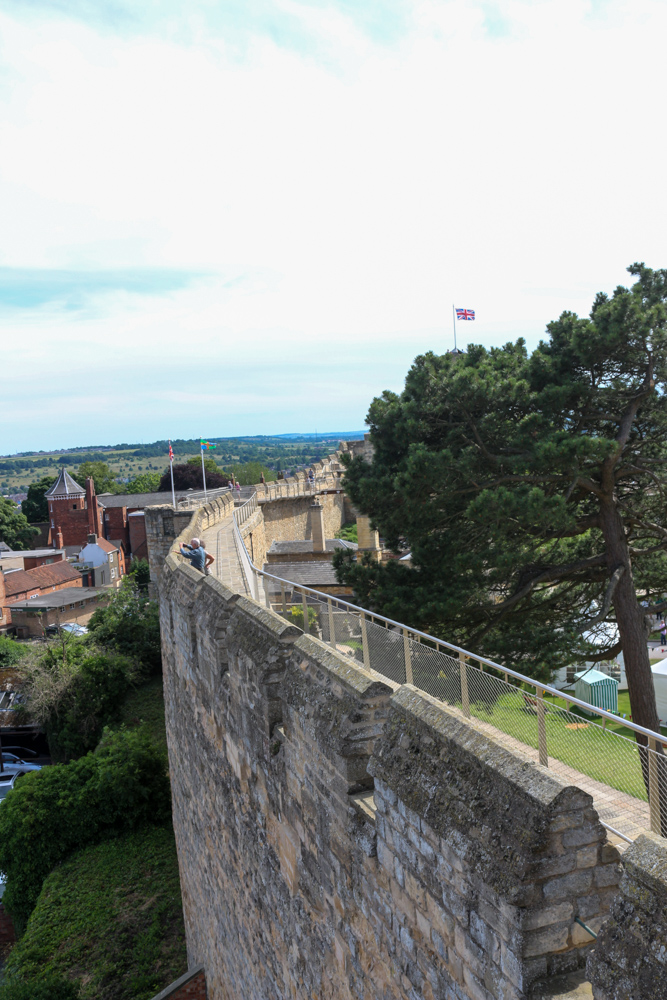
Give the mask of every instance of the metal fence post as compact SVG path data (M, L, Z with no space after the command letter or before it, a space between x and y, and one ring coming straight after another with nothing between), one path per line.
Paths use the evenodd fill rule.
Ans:
M405 663L406 683L411 684L413 683L413 678L410 648L410 643L407 630L403 628L404 659Z
M537 710L538 732L538 743L539 763L548 768L548 759L547 740L545 716L545 710L543 698L544 690L536 686Z
M462 706L463 713L466 718L470 718L470 712L466 658L464 654L460 652L459 657Z
M286 595L284 583L281 582L281 593L282 611L285 616L287 614Z
M302 603L304 618L303 630L305 634L309 634L308 609L306 593L302 592Z
M330 637L329 642L333 649L337 649L337 645L335 633L335 626L334 621L333 606L331 598L327 598L328 610L328 614Z
M368 642L368 636L366 618L365 614L363 611L360 616L360 623L362 639L362 650L364 667L370 670L370 652Z
M660 794L657 753L657 741L649 737L647 754L648 758L649 792L650 826L651 831L659 835L661 834L661 823Z

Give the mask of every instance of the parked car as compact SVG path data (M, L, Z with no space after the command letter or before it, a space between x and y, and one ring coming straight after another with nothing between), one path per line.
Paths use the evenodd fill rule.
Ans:
M57 636L61 631L71 635L78 636L84 635L88 633L88 629L84 626L79 625L75 623L69 623L61 625L50 625L45 628L45 635L48 637Z
M71 623L60 626L62 630L76 636L88 634L88 628L75 623Z
M3 769L0 773L0 781L5 775L10 778L17 774L21 774L36 770L41 770L42 765L32 764L25 761L21 758L10 752L2 750L2 759Z
M15 786L16 781L28 772L26 771L20 771L10 776L0 775L5 780L0 780L0 803L1 805L7 795Z

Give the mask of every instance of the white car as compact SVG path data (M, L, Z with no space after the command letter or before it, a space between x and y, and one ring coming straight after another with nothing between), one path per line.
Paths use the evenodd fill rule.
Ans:
M27 771L21 771L14 774L10 777L4 775L0 775L0 782L0 806L8 794L15 786L17 780L27 773Z
M10 752L2 750L2 771L0 771L0 782L6 775L9 779L17 774L35 770L41 770L41 765L33 764L27 762Z

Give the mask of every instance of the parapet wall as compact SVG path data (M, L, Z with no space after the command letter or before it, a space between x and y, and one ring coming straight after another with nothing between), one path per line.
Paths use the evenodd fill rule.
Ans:
M453 716L437 701L409 686L399 688L210 577L203 577L172 553L168 555L159 579L169 754L190 966L205 966L210 1000L255 1000L348 998L519 1000L536 978L582 966L590 949L590 936L573 920L577 915L598 930L609 909L621 873L616 850L608 845L589 797ZM183 538L226 514L218 509L196 513ZM162 509L149 514L155 534Z

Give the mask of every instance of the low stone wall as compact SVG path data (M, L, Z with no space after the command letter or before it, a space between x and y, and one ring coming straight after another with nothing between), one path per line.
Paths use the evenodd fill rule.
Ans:
M270 548L273 541L282 541L308 539L312 537L310 506L313 502L314 496L303 497L283 498L271 501L261 502L264 518L266 549ZM343 492L319 493L317 499L323 507L325 538L334 538L346 520L345 498Z
M608 845L589 796L518 754L510 752L415 688L395 686L254 603L169 555L161 575L159 589L165 672L165 697L174 811L190 966L205 966L210 1000L296 1000L338 998L520 1000L533 980L582 966L591 948L589 935L573 921L578 916L596 929L607 915L621 873L616 851Z
M254 565L261 569L266 561L267 549L263 505L245 522L240 526L240 534L244 541L247 550Z
M628 848L623 857L624 872L619 893L613 901L610 917L603 926L594 951L588 961L587 970L597 1000L667 1000L667 842L662 838L648 832L641 836Z

